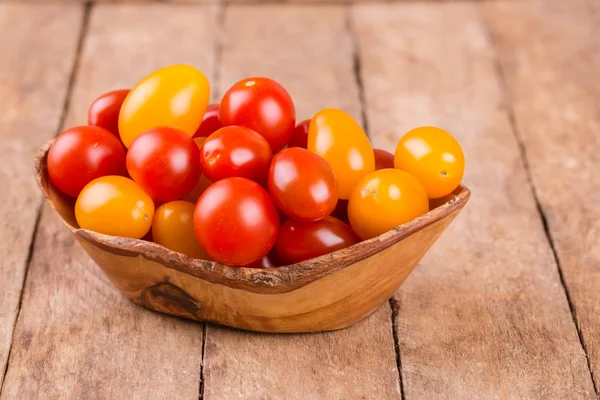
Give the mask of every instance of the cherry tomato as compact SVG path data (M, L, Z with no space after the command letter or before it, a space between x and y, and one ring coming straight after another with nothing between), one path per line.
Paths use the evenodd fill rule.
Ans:
M312 120L309 119L302 121L295 127L292 136L288 145L288 147L296 147L307 148L308 134L310 122Z
M59 190L72 197L77 197L83 188L91 181L102 176L111 175L126 175L125 160L126 155L125 150L119 139L105 129L94 126L81 126L67 130L60 134L49 149L47 161L49 177L54 184Z
M131 145L126 157L127 169L130 175L153 199L165 202L179 199L192 190L200 178L199 151L195 142L188 136L177 129L166 127L158 127L149 130L136 138Z
M348 222L348 200L340 199L339 199L337 204L335 208L330 215L345 222Z
M264 137L249 128L238 126L227 126L216 131L207 138L200 151L200 164L202 172L209 180L214 182L229 177L242 177L261 182L265 182L272 156L270 146Z
M152 236L155 242L175 251L197 259L209 259L207 254L197 240L194 230L193 217L195 204L185 201L173 201L164 204L157 208L152 223Z
M427 213L429 209L427 194L417 179L411 175L403 171L395 169L385 169L373 172L362 179L353 190L348 205L348 213L351 226L361 239L365 240L377 236L390 230L397 226Z
M429 198L438 198L447 195L457 188L461 181L464 173L465 161L463 151L456 139L442 129L426 126L411 130L401 138L396 147L394 162L395 168L403 170L415 176L421 183L425 189Z
M81 228L109 235L140 239L145 236L151 227L154 213L154 205L152 199L131 179L119 176L105 176L96 179L89 183L81 192L76 202L75 209L76 220Z
M194 224L197 237L201 245L213 259L221 263L234 266L240 266L247 265L256 261L267 255L274 245L279 231L279 219L277 211L268 194L259 184L245 178L236 177L223 179L211 185L200 197L196 205L194 216Z
M190 137L196 132L200 125L207 106L210 95L210 90L208 80L202 72L195 68L188 65L173 65L154 72L143 79L132 89L124 101L119 116L119 132L124 145L129 148L135 138L149 129L161 126L167 126L179 129Z
M282 224L279 237L275 246L275 251L278 258L285 264L292 264L313 258L345 248L359 242L359 239L349 226L338 219L328 216L322 220L314 222L303 222L291 220L287 220Z
M266 269L279 267L281 264L274 253L272 252L260 259L250 264L243 266L249 268L253 268Z
M366 135L360 126L346 113L337 109L330 108L319 111L311 120L308 137L308 149L324 158L332 168L338 180L339 194L340 199L348 199L352 190L359 180L375 169L375 161L373 151Z
M389 152L385 150L379 149L373 149L375 160L375 170L394 168L394 155Z
M238 82L227 91L220 104L219 117L223 126L232 125L238 125L247 127L259 133L269 142L272 152L275 153L284 147L289 142L295 126L295 109L291 98L287 91L278 83L268 78L248 78Z
M210 104L207 108L204 114L201 124L193 136L195 138L204 137L208 137L214 132L222 127L219 118L219 104Z
M269 172L268 181L268 188L272 198L277 207L291 218L301 221L314 221L322 219L333 211L338 199L338 192L336 178L330 166L319 156L305 149L296 147L283 150L274 156Z
M119 115L121 107L126 97L130 91L129 89L123 89L121 90L117 90L106 93L97 98L91 105L88 112L88 124L101 127L105 129L119 137L118 124Z

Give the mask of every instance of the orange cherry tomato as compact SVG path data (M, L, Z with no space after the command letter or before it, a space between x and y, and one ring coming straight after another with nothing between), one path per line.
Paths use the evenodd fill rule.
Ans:
M439 198L449 194L458 187L464 174L465 160L462 148L455 138L442 129L426 126L411 130L403 136L397 144L394 161L395 168L403 170L415 176L421 183L430 198Z
M94 180L84 187L76 201L75 208L75 216L80 227L86 229L105 234L139 239L145 236L151 227L154 213L154 204L151 198L133 180L120 176L104 176Z
M401 224L405 223L428 212L429 206L427 195L424 189L416 178L406 172L395 169L383 169L372 173L363 178L354 189L348 203L348 215L351 226L361 239L365 240L382 234Z
M173 65L156 71L144 78L132 89L123 102L119 116L118 127L123 144L128 148L136 137L151 128L163 126L179 129L191 137L198 129L202 121L210 96L209 82L203 73L194 67L186 65Z
M209 259L208 255L199 243L194 230L193 219L195 204L187 201L173 201L164 204L157 208L152 223L152 237L155 242L162 245L167 248L186 255L192 258L201 259L205 260Z
M338 182L340 199L348 199L355 185L366 175L375 170L375 160L373 150L365 133L359 125L346 113L338 109L329 108L319 111L312 119L309 127L308 140L308 150L317 154L327 161L334 171Z

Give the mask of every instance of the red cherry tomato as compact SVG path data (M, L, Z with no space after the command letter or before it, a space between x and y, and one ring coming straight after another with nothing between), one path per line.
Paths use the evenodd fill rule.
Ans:
M296 147L307 148L308 136L309 127L311 120L307 119L308 120L301 121L295 128L293 132L292 137L289 142L288 147Z
M265 182L272 156L270 147L266 139L251 129L239 126L228 126L218 130L209 136L203 144L200 150L200 164L202 172L210 181L215 182L221 179L232 177L244 177L259 182Z
M121 107L126 97L130 91L129 89L123 89L121 90L117 90L106 93L97 98L91 105L88 112L88 124L101 127L105 129L119 137L118 120Z
M81 191L88 183L97 178L109 175L118 175L125 176L127 172L125 165L126 154L125 149L119 139L105 129L94 126L81 126L67 130L59 135L49 150L47 162L50 179L59 190L72 197L77 197Z
M214 132L222 127L221 123L219 119L219 104L210 104L207 108L200 126L193 136L193 138L204 137L208 137Z
M149 130L138 136L132 143L127 154L127 169L132 179L142 187L153 199L165 202L179 199L192 190L200 178L199 151L197 146L193 139L178 129L167 127L157 127Z
M331 216L332 216L345 222L348 222L349 218L348 217L348 200L343 199L339 199L337 204L334 210L332 211Z
M272 252L260 259L250 264L243 266L249 268L253 268L266 269L279 267L281 264L274 253Z
M223 126L234 125L245 126L259 133L269 142L272 152L275 153L284 147L289 142L295 126L295 111L293 102L287 91L279 83L267 78L248 78L238 82L227 91L220 104L219 117Z
M379 149L373 149L374 154L375 158L375 170L394 168L394 155L389 152L385 150Z
M210 256L215 260L221 263L234 266L243 266L253 263L268 254L276 242L279 230L279 219L277 211L268 194L261 186L254 182L245 178L234 177L221 180L213 184L205 190L198 200L194 214L194 227L199 242Z
M283 150L274 156L269 172L268 185L270 194L278 208L291 218L301 221L315 221L323 218L331 213L335 208L338 198L338 190L336 178L329 164L319 156L305 149L296 147Z
M304 222L288 220L283 223L280 229L280 234L275 247L275 252L278 258L285 264L293 264L348 247L359 242L359 238L348 225L337 219L332 217L326 217L325 219L314 222Z

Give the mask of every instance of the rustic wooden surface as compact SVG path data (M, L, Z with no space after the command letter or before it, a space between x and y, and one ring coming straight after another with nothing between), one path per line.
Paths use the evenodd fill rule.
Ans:
M0 151L1 215L0 283L0 398L109 398L312 399L553 398L597 398L600 385L600 215L598 209L599 130L600 7L596 1L503 0L448 2L362 2L356 5L282 4L205 5L198 1L187 4L51 4L16 0L0 3ZM322 106L338 106L366 122L375 146L391 149L403 132L420 124L441 125L455 134L464 146L468 162L465 182L473 191L473 199L388 305L360 324L340 332L300 335L252 334L163 316L129 304L108 282L46 206L36 226L41 198L31 176L30 162L38 146L59 131L64 107L67 112L64 127L84 123L87 105L98 93L128 85L156 67L186 61L206 71L220 95L232 81L247 75L270 75L288 87L297 104L299 118L306 118Z
M31 180L31 159L36 154L39 140L49 139L56 134L61 117L77 44L77 31L82 19L81 7L74 6L56 6L24 7L17 5L0 4L0 88L0 184L3 189L0 193L0 233L2 240L0 255L0 373L5 371L10 350L15 323L20 307L20 299L41 199L39 190ZM42 37L63 37L61 41L46 42ZM36 62L31 61L30 54L36 54ZM0 386L4 376L3 372L0 376Z

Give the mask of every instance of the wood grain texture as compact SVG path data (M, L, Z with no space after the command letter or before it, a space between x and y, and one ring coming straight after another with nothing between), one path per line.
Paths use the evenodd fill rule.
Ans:
M467 163L465 182L474 191L473 199L463 214L440 240L395 296L399 306L397 326L405 394L408 399L449 398L453 399L526 398L595 398L594 389L557 269L528 182L516 139L510 125L494 65L495 56L477 3L421 4L358 6L354 10L370 124L376 146L391 149L403 133L416 126L433 125L443 127L456 136L465 150ZM532 36L513 32L515 42L521 43ZM530 65L526 70L543 79L544 75ZM520 13L520 6L515 4L513 19ZM533 49L540 42L531 40Z
M41 143L53 136L58 128L70 74L74 60L77 41L76 33L81 24L82 8L77 5L29 6L13 4L0 4L0 52L2 60L0 66L0 185L3 189L0 194L0 236L3 240L0 249L0 385L1 388L12 339L28 257L29 249L41 199L40 194L31 176L31 161ZM61 38L59 40L43 40L49 37ZM35 54L35 63L31 58L31 54Z
M361 397L383 399L400 399L400 390L394 352L390 308L386 305L365 321L344 331L321 334L299 335L257 335L207 325L206 336L204 398L208 400L219 399L304 399L334 398L357 399ZM222 92L237 80L246 76L265 75L280 81L290 92L296 105L298 119L310 118L319 109L328 106L343 108L357 118L361 116L358 91L352 69L352 42L347 30L345 10L341 7L257 6L252 7L230 6L225 16L225 36L221 72L220 87Z
M567 3L557 2L529 1L518 7L507 0L488 4L485 10L497 44L501 65L508 91L508 104L514 112L517 130L524 145L533 182L546 219L576 315L596 383L596 388L600 388L600 228L600 209L596 206L600 200L600 107L600 82L597 75L600 70L600 4L578 0ZM596 12L589 8L593 3L596 7Z
M23 305L15 332L15 339L1 398L105 398L109 399L152 398L197 398L202 354L202 325L150 312L133 305L112 286L101 271L76 243L51 209L45 206L23 299ZM210 75L213 69L215 8L154 5L94 6L75 84L67 125L85 123L87 107L96 96L110 89L130 86L150 71L166 64L185 62L198 66ZM73 35L72 27L64 27L62 37ZM57 26L64 24L64 15L57 16ZM46 21L41 18L35 23L45 27ZM51 133L53 128L31 130ZM56 93L49 94L38 99L51 99ZM53 57L44 67L52 64Z

